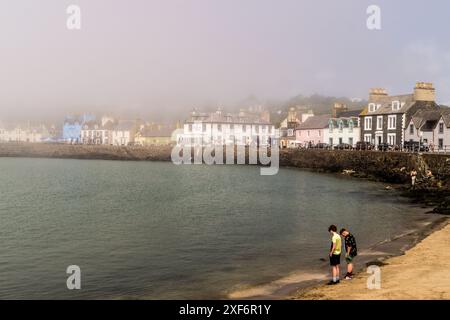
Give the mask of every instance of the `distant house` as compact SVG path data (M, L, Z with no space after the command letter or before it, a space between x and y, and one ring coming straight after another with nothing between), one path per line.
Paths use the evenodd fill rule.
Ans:
M325 131L329 126L329 120L332 116L328 114L329 115L321 115L309 117L305 122L297 126L295 130L296 138L296 142L305 145L312 145L329 141L325 141Z
M360 128L359 115L363 110L353 110L349 111L344 105L340 104L334 104L332 116L329 120L327 130L324 131L324 142L325 142L332 146L344 143L349 144L353 146L359 141L360 137Z
M238 114L224 113L220 108L216 112L208 113L202 113L195 111L191 112L191 117L185 122L183 133L179 137L178 143L188 146L217 145L240 145L245 146L250 144L265 146L269 145L276 134L275 126L270 123L264 113L251 113L242 111Z
M405 130L405 141L412 141L427 144L434 150L441 150L445 148L448 149L450 146L450 109L446 107L442 107L436 110L419 110L414 114Z
M377 145L384 143L401 146L406 142L405 136L405 131L415 113L420 110L436 110L440 108L435 102L435 90L431 83L418 82L416 85L412 94L389 96L384 89L376 88L371 90L369 94L369 102L367 106L360 115L361 129L361 140L373 143Z
M33 126L29 125L2 126L0 129L0 142L21 142L40 143L45 141L49 139L50 135L48 129L43 125L39 125Z
M300 124L306 121L310 117L314 116L312 110L303 113L295 108L290 108L288 112L288 116L281 123L279 131L280 131L280 148L286 148L295 145L296 139L295 128Z
M94 121L96 117L86 114L82 116L67 116L64 122L63 126L63 130L62 137L64 142L71 143L81 143L81 132L83 124L89 121Z
M112 134L112 144L118 146L126 146L134 144L135 140L135 136L139 129L141 129L137 121L133 120L119 120L118 124L113 127Z
M168 145L176 142L172 140L172 134L176 128L175 126L165 125L147 125L142 128L136 133L135 140L134 144L142 146L159 145Z
M106 145L112 144L112 131L114 127L114 123L111 121L88 121L83 124L81 132L81 143L85 144Z

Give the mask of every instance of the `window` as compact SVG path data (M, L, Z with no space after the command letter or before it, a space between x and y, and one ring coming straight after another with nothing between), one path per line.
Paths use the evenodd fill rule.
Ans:
M348 143L353 146L353 139L354 138L350 137L349 136Z
M389 115L388 118L388 129L396 129L396 120L397 116L395 115Z
M372 117L365 117L364 121L365 120L365 122L364 122L365 124L365 130L372 130Z
M339 139L339 144L342 144L343 142L343 140L341 136Z
M365 134L364 136L364 140L365 142L369 142L370 143L372 139L372 135L370 134Z
M438 147L439 149L443 149L444 144L443 143L443 139L441 138L439 139L438 140Z
M206 132L206 124L202 124L202 131L205 132Z
M444 133L444 123L439 123L439 133L442 134Z
M341 120L339 123L339 131L342 132L343 130L343 123Z
M392 104L392 110L395 111L396 111L400 109L400 101L393 101Z
M393 133L389 134L388 135L388 143L391 145L395 145L396 143L396 134L391 134Z
M230 130L234 130L234 124L230 124Z
M378 116L377 119L377 127L376 125L377 130L382 130L383 128L383 116Z
M333 138L329 138L329 145L332 146L333 146Z
M189 124L188 127L188 132L192 132L192 124Z
M409 129L411 130L409 130L411 135L414 134L414 125L412 124L411 123Z
M222 126L223 125L219 124L217 126L218 131L222 131Z
M349 120L348 131L350 132L354 131L353 130L354 125L353 120Z
M370 103L369 106L369 112L373 112L376 111L376 105L374 103Z
M307 133L307 137L310 137L310 131L308 129Z
M246 125L243 125L242 127L242 131L245 132L246 132Z

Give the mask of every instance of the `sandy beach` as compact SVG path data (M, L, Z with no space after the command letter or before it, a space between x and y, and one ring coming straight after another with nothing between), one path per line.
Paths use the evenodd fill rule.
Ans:
M347 281L343 280L340 284L333 286L320 285L313 288L299 290L293 295L293 299L320 300L369 300L408 299L450 299L450 225L447 220L446 225L441 229L433 233L412 248L406 251L404 255L387 259L381 267L381 289L367 289L367 282L369 275L364 271L360 272L353 280Z

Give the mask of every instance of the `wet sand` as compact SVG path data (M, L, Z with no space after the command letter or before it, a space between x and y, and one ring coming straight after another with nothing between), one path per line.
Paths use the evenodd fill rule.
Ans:
M316 300L361 300L418 299L422 300L441 299L450 299L450 228L449 219L441 222L441 228L434 232L412 248L406 251L404 255L387 259L383 263L381 267L381 289L367 289L367 282L369 275L364 270L357 274L353 280L343 281L339 284L334 286L319 285L313 288L297 290L291 297L295 299Z

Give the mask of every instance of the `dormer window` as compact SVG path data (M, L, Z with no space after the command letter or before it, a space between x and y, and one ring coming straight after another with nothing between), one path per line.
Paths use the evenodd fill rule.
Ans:
M376 111L376 107L375 103L369 103L369 112L374 112Z
M394 111L398 111L400 108L400 101L393 101L392 104L392 110Z

